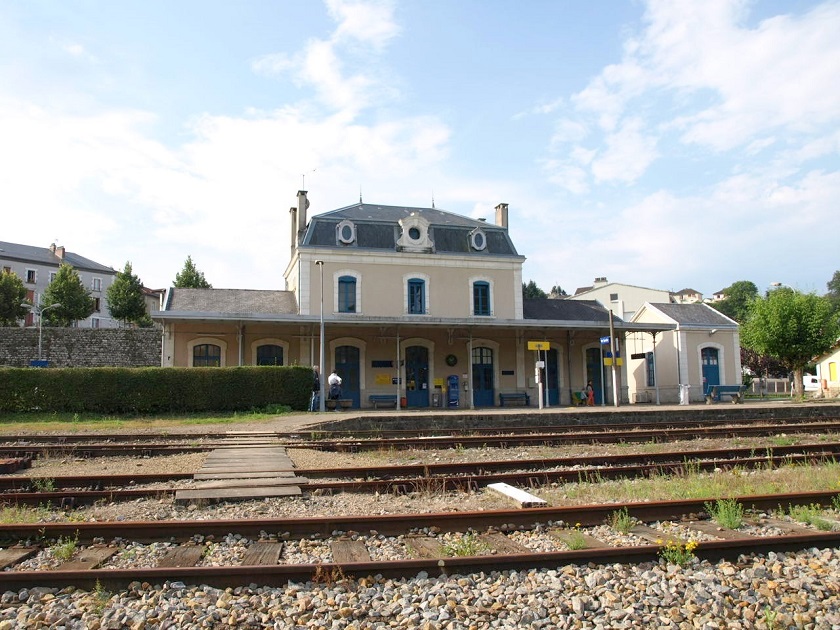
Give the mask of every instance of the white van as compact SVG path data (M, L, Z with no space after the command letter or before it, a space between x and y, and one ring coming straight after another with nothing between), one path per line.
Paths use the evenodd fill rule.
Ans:
M820 391L821 388L819 380L817 376L811 375L807 373L803 375L803 383L804 391Z

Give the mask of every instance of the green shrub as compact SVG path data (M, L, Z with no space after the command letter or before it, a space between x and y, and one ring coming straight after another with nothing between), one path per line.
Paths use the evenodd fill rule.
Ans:
M42 411L63 412L92 412L105 414L214 411L242 411L274 405L286 405L295 410L306 410L310 399L312 373L310 367L248 366L224 368L8 368L0 369L0 412Z

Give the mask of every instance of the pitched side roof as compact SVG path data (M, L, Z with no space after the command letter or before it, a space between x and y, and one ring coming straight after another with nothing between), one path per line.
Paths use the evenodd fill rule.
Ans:
M653 303L649 305L658 310L671 319L681 325L712 326L737 328L739 324L715 309L704 303L679 304L669 303Z
M421 217L429 223L429 237L435 243L435 252L476 255L519 256L505 228L435 208L425 208L358 203L344 208L312 216L301 246L377 249L394 251L400 231L399 222L412 215ZM349 245L337 242L336 227L343 220L351 220L356 227L356 241ZM470 248L470 235L479 228L486 236L486 247L481 251Z
M574 321L609 322L609 311L594 300L541 299L523 299L523 309L524 319L550 320L561 321ZM614 317L618 321L622 321L618 318Z
M94 261L72 252L66 251L63 258L58 256L48 247L39 247L6 242L0 242L0 259L14 260L19 262L58 267L62 262L66 262L76 269L98 273L116 275L116 271L112 268Z
M298 310L294 293L290 291L226 289L170 288L163 311L190 312L230 314L296 314Z

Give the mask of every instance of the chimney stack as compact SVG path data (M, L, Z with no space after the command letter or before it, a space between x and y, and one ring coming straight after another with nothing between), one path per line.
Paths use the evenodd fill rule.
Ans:
M293 206L289 209L290 215L290 241L292 253L293 255L297 244L297 208Z
M59 259L63 260L65 256L65 247L63 246L59 246L56 248L56 252L55 252Z
M495 224L505 229L508 229L508 203L500 203L495 207L496 213L496 219Z
M307 222L307 210L310 204L307 198L307 191L299 190L297 194L298 203L297 214L297 235L298 243L306 228Z
M595 286L603 285L607 284L607 277L596 277L594 283Z

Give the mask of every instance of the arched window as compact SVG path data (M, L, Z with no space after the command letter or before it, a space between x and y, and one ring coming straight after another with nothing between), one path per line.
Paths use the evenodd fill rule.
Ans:
M356 279L352 276L341 276L338 280L338 311L344 313L356 313Z
M256 365L284 365L284 350L282 346L271 344L257 346L257 350Z
M206 343L193 346L193 367L217 367L221 366L221 347L217 345Z
M410 278L407 284L407 310L408 314L426 314L425 299L425 281L419 278Z

